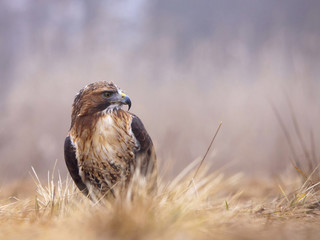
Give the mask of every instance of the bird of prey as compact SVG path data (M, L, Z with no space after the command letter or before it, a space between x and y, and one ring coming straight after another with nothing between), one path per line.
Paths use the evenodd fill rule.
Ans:
M86 195L93 200L96 201L104 196L114 195L114 190L121 186L125 190L132 178L133 174L137 171L150 182L151 181L156 182L157 169L156 162L156 156L152 141L140 119L135 115L129 112L131 105L131 100L124 92L113 83L103 81L93 83L86 86L77 94L72 105L71 126L65 141L64 148L65 161L70 174L78 188ZM128 112L122 109L122 105L128 105Z

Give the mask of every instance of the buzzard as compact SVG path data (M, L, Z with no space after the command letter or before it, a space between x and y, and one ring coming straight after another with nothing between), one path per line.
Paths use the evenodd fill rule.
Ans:
M90 198L95 201L104 196L115 195L115 189L126 189L135 171L147 178L148 182L152 181L154 186L156 181L156 156L152 141L140 119L135 115L122 109L122 105L128 105L128 110L130 110L131 104L130 98L119 88L114 83L102 81L93 83L86 86L77 94L72 105L71 126L65 141L64 148L65 161L70 174L78 188L86 195Z

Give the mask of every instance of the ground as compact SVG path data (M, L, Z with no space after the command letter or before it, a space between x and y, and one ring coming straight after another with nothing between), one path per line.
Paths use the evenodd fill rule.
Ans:
M194 177L194 165L188 167L172 180L159 180L157 192L153 194L143 191L144 182L138 179L128 191L128 195L97 203L93 203L78 191L71 180L50 176L45 184L38 179L34 172L34 181L13 184L1 187L0 228L0 239L184 239L319 239L320 233L320 197L317 182L312 182L311 178L304 180L299 175L284 174L275 180L258 178L250 178L243 174L237 174L230 176L226 176L221 172L211 172L205 167Z

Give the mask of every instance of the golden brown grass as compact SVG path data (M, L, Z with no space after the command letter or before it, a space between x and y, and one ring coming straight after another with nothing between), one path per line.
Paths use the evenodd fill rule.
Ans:
M220 172L207 173L205 167L199 171L197 176L193 179L196 165L200 161L195 161L171 181L166 181L159 179L158 190L157 194L149 194L141 187L144 183L138 179L126 195L115 200L103 201L95 204L91 202L78 191L71 180L54 179L49 174L47 184L42 184L34 171L37 190L24 199L6 198L2 195L0 210L0 239L272 239L318 239L320 235L320 208L319 204L320 196L316 182L312 185L307 181L303 185L298 177L281 176L277 180L247 179L240 174L226 177Z

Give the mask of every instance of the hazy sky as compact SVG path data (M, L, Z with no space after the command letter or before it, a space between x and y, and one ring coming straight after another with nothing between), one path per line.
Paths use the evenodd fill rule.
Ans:
M200 0L106 1L94 0L90 1L62 0L50 1L20 0L16 1L0 0L0 96L1 124L0 157L4 167L0 171L4 180L22 176L27 177L32 164L44 175L53 165L57 158L60 171L66 173L63 157L63 142L70 124L71 104L77 91L88 83L99 80L113 80L133 98L132 111L141 117L154 140L161 165L169 163L175 171L181 169L189 162L203 154L215 128L220 121L225 122L210 160L217 168L231 163L234 171L244 171L248 173L274 173L288 166L292 157L269 103L271 100L278 107L297 145L297 153L302 151L295 135L285 95L289 95L304 134L304 139L309 147L312 138L319 144L318 134L320 117L319 107L320 41L320 1L276 0L253 1L249 0Z

